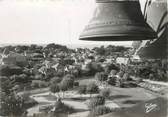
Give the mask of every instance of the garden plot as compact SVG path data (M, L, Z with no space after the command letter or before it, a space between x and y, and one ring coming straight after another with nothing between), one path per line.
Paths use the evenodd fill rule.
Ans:
M84 115L88 113L88 107L86 102L88 102L85 100L90 99L90 95L89 94L83 95L85 94L81 95L79 94L75 91L66 91L66 92L64 95L65 98L61 101L68 105L74 108L75 109L79 110L83 110L83 112L81 112L73 113L71 117L81 117L78 115L82 115L84 112ZM41 93L32 95L31 98L35 99L39 104L36 106L29 109L28 110L28 116L32 116L34 113L38 113L41 106L45 106L54 105L54 103L55 103L57 99L55 95L53 95L49 92L45 92L47 93ZM106 105L111 108L119 108L119 106L112 101L111 100L107 100L105 104ZM92 97L99 95L97 94L92 94ZM80 100L81 99L83 100Z

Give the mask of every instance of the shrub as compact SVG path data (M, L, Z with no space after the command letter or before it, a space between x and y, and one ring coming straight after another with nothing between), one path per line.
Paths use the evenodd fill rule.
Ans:
M111 76L113 77L109 77L108 80L108 84L112 85L116 85L116 83L117 77L115 76Z
M123 80L121 78L117 78L116 81L116 82L115 86L122 87L123 87Z
M39 109L40 113L41 112L47 113L54 107L50 105L46 105L44 106L40 106Z
M91 70L87 68L88 69L82 69L81 71L81 75L84 76L90 76L91 74L90 70L91 72Z
M48 86L48 83L44 81L40 81L42 82L39 82L39 88L44 88Z
M60 90L59 86L56 84L52 84L50 87L50 91L53 93L59 92Z
M44 78L47 82L48 81L53 77L54 77L56 73L55 74L55 69L51 68L49 69L47 69L46 74Z
M48 86L48 83L44 81L38 80L33 80L31 84L31 87L34 88L43 88Z
M76 69L75 69L70 72L76 77L78 77L80 73L80 70Z
M74 111L75 110L71 107L65 104L60 100L62 99L57 99L59 100L55 103L54 107L55 106L54 114L57 115L59 113L73 113Z
M62 61L61 61L63 65L72 65L75 61L75 60L67 58L66 58Z
M96 73L95 77L98 81L102 82L107 80L107 74L104 72L100 72Z
M149 74L149 79L152 80L154 79L154 74L152 73Z
M60 69L58 69L55 75L59 77L63 77L64 73L64 70Z
M98 96L91 98L88 104L88 108L90 109L94 109L96 107L100 105L104 105L105 103L105 98L103 96L99 96L98 94Z
M31 86L33 88L39 88L39 86L38 82L36 82L32 81Z
M73 78L69 77L65 77L61 82L61 84L66 86L68 88L73 88L74 80Z
M88 117L95 117L106 114L111 112L111 109L109 107L103 106L102 105L100 106L95 107L93 110L91 110Z
M94 83L89 83L91 84L87 85L86 92L90 94L99 93L99 89L97 85Z
M62 79L59 77L54 77L50 80L50 84L55 84L60 83Z
M79 82L74 82L74 86L78 87L79 86Z
M80 94L85 94L86 92L86 85L81 85L80 87L79 85L78 92Z
M112 75L116 75L117 74L117 70L113 69L112 69L110 73Z
M99 58L95 61L100 62L104 63L103 62L107 60L104 58Z
M31 98L28 98L28 100L25 100L24 103L24 108L26 108L27 109L32 107L38 104L38 103L35 99Z
M21 86L16 84L17 85L13 86L12 90L18 91L21 90Z
M42 74L36 74L34 78L35 80L39 80L43 79L43 78Z
M121 78L123 77L124 73L125 72L121 71L116 74Z
M104 97L105 98L109 98L111 92L110 89L103 89L100 91L100 95Z
M71 74L68 74L64 76L63 79L75 79L75 76Z
M59 85L60 90L64 92L64 91L68 90L68 85L67 87L66 83L61 82Z
M133 79L130 78L130 74L128 73L124 73L123 78L125 81L131 81Z
M22 95L21 96L24 101L26 101L30 99L30 92L28 91L24 91Z

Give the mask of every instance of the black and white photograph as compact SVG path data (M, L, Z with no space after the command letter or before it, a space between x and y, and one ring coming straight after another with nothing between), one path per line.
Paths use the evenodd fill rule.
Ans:
M168 11L167 0L0 0L0 117L168 117L168 25Z

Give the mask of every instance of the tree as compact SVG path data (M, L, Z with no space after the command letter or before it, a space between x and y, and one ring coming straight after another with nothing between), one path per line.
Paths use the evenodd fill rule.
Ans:
M63 99L64 97L64 92L68 90L69 89L73 88L74 81L74 77L73 79L72 75L66 75L63 79L59 85L60 89L63 93Z
M113 64L108 64L107 67L106 65L104 69L105 73L110 73L112 69L113 70L119 71L119 67L117 65Z
M3 97L1 97L0 108L1 112L0 110L0 115L3 116L19 116L23 115L26 111L24 107L24 100L23 100L19 97L12 93L8 94L10 95L3 95Z
M31 44L29 48L30 50L35 51L37 47L37 45L35 44Z
M30 46L22 45L17 45L15 49L17 53L22 53L30 48L28 47Z
M105 81L107 80L108 75L104 72L99 72L97 73L96 73L95 77L99 82L100 80L101 84Z
M63 51L67 51L69 49L65 46L59 45L60 44L51 43L49 44L44 48L47 49L53 50L58 49Z
M14 86L9 78L9 77L4 76L0 76L0 87L1 91L7 93L5 94L9 94L10 93L13 86ZM1 96L0 95L0 97L1 97Z
M91 70L94 71L94 75L93 73L94 76L96 72L102 72L103 70L102 66L100 66L102 65L95 62L92 62L91 65Z
M61 64L66 65L74 65L72 64L76 61L75 60L67 58L66 58L62 61L63 63Z
M104 46L99 47L101 48L95 47L94 49L96 52L96 54L101 55L105 55L106 50L105 50Z
M64 92L68 90L68 87L66 83L62 82L59 84L60 91L61 90L63 93L63 99L64 97Z
M14 65L2 65L0 66L1 76L5 76L18 75L23 73L22 70L22 68Z
M66 75L61 82L62 83L68 86L66 87L68 88L73 88L74 80L74 76L72 75Z
M49 49L55 49L56 47L55 43L51 43L49 44L44 48Z
M100 72L104 71L103 70L102 66L99 64L95 62L90 62L90 63L86 65L85 72L86 70L86 75L92 76L96 74L94 73ZM85 75L85 74L84 73L84 75Z
M60 97L59 93L60 89L59 85L55 84L51 84L50 89L51 92L55 94L56 92L58 97L59 99Z
M50 84L55 84L60 83L62 79L59 77L53 77L52 79L51 77Z

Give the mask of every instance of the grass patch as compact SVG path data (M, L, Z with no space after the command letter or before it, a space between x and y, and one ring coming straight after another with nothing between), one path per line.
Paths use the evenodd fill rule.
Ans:
M41 102L37 105L47 105L52 103L46 102Z
M117 99L126 98L130 98L132 96L126 95L113 95L114 96L110 96L108 99L112 100Z
M81 102L85 101L90 98L88 97L76 97L74 98L64 98L64 100L76 101Z
M43 96L46 100L51 101L56 101L57 99L57 97L53 95L43 95L42 98Z

